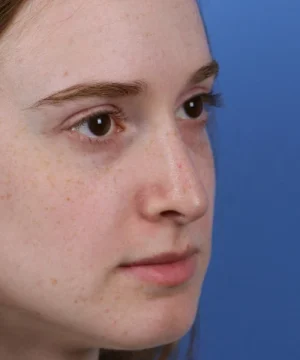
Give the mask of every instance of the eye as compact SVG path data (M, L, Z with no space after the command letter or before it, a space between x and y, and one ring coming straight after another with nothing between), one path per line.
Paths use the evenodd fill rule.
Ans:
M190 99L185 102L179 109L177 113L178 117L183 119L190 118L195 119L199 118L202 114L204 109L204 105L203 100L201 95L197 95Z
M70 129L73 131L75 131L83 135L91 140L95 140L101 138L108 137L111 133L116 132L123 130L123 129L118 122L122 116L122 114L118 112L98 112L87 116L84 118L77 124Z
M205 112L209 106L217 107L221 105L220 96L220 94L215 94L211 92L209 93L205 93L197 95L193 97L188 100L179 108L177 113L177 117L183 119L199 119Z

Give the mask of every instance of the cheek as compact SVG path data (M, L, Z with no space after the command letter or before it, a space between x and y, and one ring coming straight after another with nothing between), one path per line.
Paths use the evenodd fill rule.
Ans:
M12 259L12 263L21 263L25 253L27 261L26 268L32 275L38 267L41 273L37 276L45 276L51 278L80 279L84 277L86 285L93 281L92 274L97 274L101 277L101 270L112 265L116 261L121 246L118 242L121 237L119 223L121 216L120 198L117 191L110 186L112 176L77 170L75 166L71 166L66 163L47 160L40 152L38 157L32 153L25 157L17 156L13 159L4 156L0 161L1 170L2 168L0 189L1 193L0 208L0 214L1 242L6 250L2 254Z

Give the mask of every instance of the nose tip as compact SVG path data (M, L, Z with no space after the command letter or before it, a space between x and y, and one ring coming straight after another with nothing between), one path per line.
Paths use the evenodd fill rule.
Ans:
M168 219L180 225L184 225L194 221L204 216L208 208L208 197L204 188L200 180L197 181L193 180L194 184L190 184L189 186L183 186L179 181L169 183L171 182L166 181L157 185L149 187L147 192L142 197L142 212L144 217L151 221L157 221L160 219Z
M173 203L168 205L174 208L171 210L163 210L160 212L160 216L172 218L181 224L186 224L195 221L200 218L204 216L207 211L208 207L208 199L204 188L199 179L199 182L193 186L192 185L188 186L188 189L184 188L182 192L178 191L176 193L178 197L173 197Z

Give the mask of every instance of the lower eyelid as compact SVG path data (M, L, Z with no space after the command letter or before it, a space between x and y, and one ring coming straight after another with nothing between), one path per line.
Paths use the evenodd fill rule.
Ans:
M117 149L121 146L122 141L117 138L119 133L125 131L126 127L123 119L117 119L113 120L115 128L109 135L97 136L92 137L82 133L77 130L84 122L86 120L82 120L80 124L80 122L65 130L68 136L73 143L77 143L78 146L83 146L87 149L89 149L93 152L101 151L104 147L105 152L105 147L112 146Z
M67 131L67 135L72 142L77 146L82 146L87 149L91 149L93 151L99 151L104 145L104 147L108 146L112 144L116 144L116 140L112 137L102 138L92 138L82 134L76 131L72 132L71 131Z

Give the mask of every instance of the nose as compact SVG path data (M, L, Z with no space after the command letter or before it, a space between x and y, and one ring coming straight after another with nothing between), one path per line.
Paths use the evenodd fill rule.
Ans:
M164 219L168 219L174 222L178 225L184 225L194 221L204 216L207 211L209 204L209 197L207 192L201 179L201 170L197 161L201 161L201 155L192 153L183 141L178 133L173 131L174 135L170 136L161 136L152 142L156 149L148 149L147 153L152 155L145 170L147 174L148 178L139 195L139 203L140 211L143 217L152 222Z

